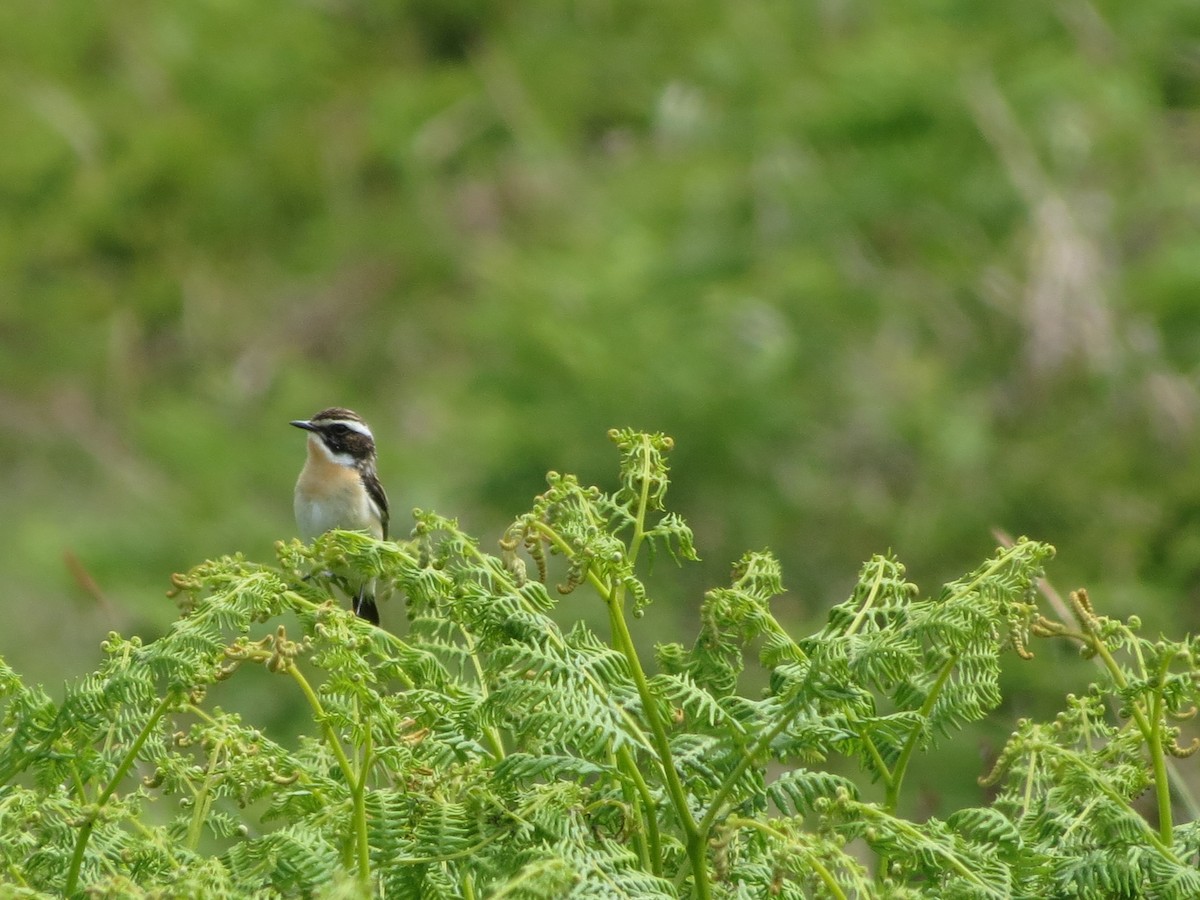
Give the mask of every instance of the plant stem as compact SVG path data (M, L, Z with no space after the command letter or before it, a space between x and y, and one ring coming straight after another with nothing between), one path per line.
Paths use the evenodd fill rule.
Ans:
M923 728L917 727L911 731L887 780L884 808L890 813L895 811L908 765L922 733ZM944 664L919 711L921 719L928 718L942 691L959 661L960 654L955 653ZM1016 554L1012 546L995 558L975 579L959 588L958 594L966 594L974 590L979 583L1008 564ZM868 601L873 599L875 591L874 585ZM857 624L863 613L861 612L853 624Z
M210 758L209 765L200 789L193 800L194 806L192 818L185 839L185 846L190 850L195 851L198 847L204 822L212 803L210 791L211 782L222 754L226 748L223 740L210 750Z
M878 568L869 592L858 612L846 631L847 636L855 634L874 603L883 579L884 567L881 563Z
M865 732L861 735L865 746L872 760L876 765L879 776L889 789L893 782L893 773L888 767L871 736Z
M897 806L900 792L908 764L915 749L922 732L922 728L914 728L910 733L894 766L887 786L884 807L889 813L894 813ZM928 718L943 688L950 677L959 659L959 654L955 653L944 664L918 713L923 720Z
M1026 776L1023 796L1022 800L1021 813L1022 817L1027 815L1032 806L1033 798L1033 794L1035 783L1034 778L1038 764L1039 754L1039 750L1033 750L1030 754L1028 769Z
M641 476L641 489L635 522L634 533L630 541L628 557L631 570L635 565L645 533L644 527L649 498L650 478L650 459L649 444L650 440L648 435L642 435L641 439L645 451L642 457L644 461ZM624 585L618 585L619 599L623 604Z
M697 826L701 836L706 842L710 831L724 804L725 800L745 771L755 762L758 757L794 718L795 712L782 717L770 730L763 734L745 754L732 771L726 777L715 793L706 813Z
M369 626L374 628L374 637L394 646L403 657L413 653L412 647L398 636L378 626ZM284 596L293 607L301 608L309 612L315 612L322 605L306 598L294 591L284 591ZM395 676L406 689L413 689L417 683L406 673L402 670L396 670ZM367 626L366 620L358 619L362 623Z
M483 665L480 659L473 636L462 622L457 622L457 626L459 631L463 636L467 652L474 668L481 695L485 702L490 694ZM494 726L488 725L482 728L483 733L492 751L494 758L498 761L504 759L506 755L499 730Z
M154 728L177 699L169 692L157 705L151 713L142 729L129 748L111 779L96 801L95 810L81 827L69 867L63 895L71 895L76 892L78 880L86 848L98 817L104 806L113 795L129 771Z
M688 805L687 798L674 763L667 731L657 708L656 699L650 688L624 617L623 610L614 592L610 590L603 595L609 610L614 643L627 659L632 677L637 688L663 772L667 789L685 838L698 898L706 900L710 895L707 867L706 840L697 827Z
M1170 846L1173 841L1173 827L1169 777L1167 771L1162 731L1163 717L1163 700L1160 677L1154 696L1149 733L1147 740L1150 759L1154 775L1156 800L1158 812L1159 835L1164 844ZM1159 672L1160 676L1166 672Z
M370 722L356 699L356 705L364 730L363 744L357 782L353 784L354 795L355 825L357 838L358 867L361 878L364 872L369 879L370 866L368 825L365 800L368 780L374 759L373 737Z
M1102 779L1093 779L1094 785L1103 795L1115 805L1123 807L1128 813L1130 820L1137 823L1140 831L1144 834L1148 842L1152 845L1166 858L1176 865L1183 865L1183 861L1169 843L1164 842L1160 835L1151 827L1142 814L1135 809L1127 798ZM1068 755L1066 761L1073 762Z
M832 897L836 900L847 900L847 896L843 891L832 873L815 856L808 852L808 848L798 844L794 839L765 822L741 817L730 817L728 824L734 828L743 828L756 830L772 839L797 847L806 864L810 866L822 881Z
M1174 760L1163 757L1163 770L1170 784L1165 793L1169 800L1172 788L1192 820L1200 818L1200 803L1192 791L1188 782L1178 770ZM1039 590L1055 611L1064 624L1075 616L1053 585L1045 578L1040 578L1038 584ZM1093 644L1086 634L1064 630L1062 635L1085 644ZM1001 532L996 535L1005 547L1014 546L1011 537ZM1092 658L1095 663L1103 668L1108 668L1107 663L1098 654L1093 654ZM1156 793L1160 798L1164 795L1156 783ZM1140 645L1135 643L1138 657L1141 661Z
M619 704L612 703L625 723L632 739L645 750L653 751L653 744L634 717ZM544 536L569 560L576 555L570 545L551 527L542 523L537 523L535 527ZM611 700L603 683L591 672L585 668L581 673L590 686L601 696ZM587 576L588 581L602 598L608 598L610 587L593 572L589 569ZM552 631L546 636L558 650L566 650L566 645L557 631Z
M901 834L915 847L925 842L925 837L917 827L908 821L891 816L887 811L879 809L871 804L855 803L855 809L864 820L887 818L889 827ZM986 882L954 853L939 846L933 846L928 850L944 860L953 871L991 896L1005 896Z
M1170 781L1162 740L1162 699L1161 684L1171 660L1168 656L1162 661L1155 685L1158 689L1153 696L1149 718L1140 703L1134 700L1129 704L1133 721L1146 742L1154 778L1159 827L1158 837L1168 849L1173 842L1173 826L1170 793ZM1096 633L1090 623L1084 623L1086 643L1095 650L1095 654L1120 690L1126 688L1128 681L1108 646Z
M329 722L323 706L311 685L294 663L288 662L287 671L297 683L313 711L314 718L325 732L326 740L337 760L350 791L353 810L357 872L360 882L365 886L369 884L370 874L369 848L365 804L365 791L368 760L364 758L364 769L360 776L354 770L354 766L345 751L338 736Z
M649 685L624 615L625 584L619 582L601 592L608 609L614 645L625 655L642 704L644 714L650 727L669 795L685 839L697 897L701 900L708 900L711 891L707 865L707 835L699 829L693 817L675 765L666 728L659 713L655 697ZM641 490L635 519L634 532L630 540L627 558L632 571L645 536L644 525L649 502L650 474L650 454L647 446L641 476ZM648 444L649 436L642 435L643 444Z
M657 804L646 783L628 746L622 745L616 752L616 766L621 770L632 785L632 791L637 794L641 809L638 820L644 827L645 833L637 836L644 860L656 876L662 876L661 846L657 818ZM630 797L631 806L634 798Z

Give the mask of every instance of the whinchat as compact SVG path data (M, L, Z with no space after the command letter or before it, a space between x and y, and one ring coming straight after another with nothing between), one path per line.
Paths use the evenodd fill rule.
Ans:
M304 540L309 541L332 529L363 531L382 541L388 537L389 509L386 495L377 475L375 442L370 428L359 415L349 409L334 407L320 411L310 419L291 421L291 425L308 431L306 460L295 487L294 508L297 525ZM374 624L380 623L372 583L366 583L353 591L352 602L355 613Z

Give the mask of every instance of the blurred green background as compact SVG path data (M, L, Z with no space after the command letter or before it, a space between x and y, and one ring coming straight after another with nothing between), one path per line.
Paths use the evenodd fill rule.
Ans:
M154 637L173 620L169 574L232 550L269 562L273 540L293 536L291 493L304 442L286 422L335 403L358 409L373 425L400 535L414 505L456 516L490 548L553 468L611 487L617 462L604 430L628 424L675 436L673 505L691 521L704 562L677 572L663 560L652 579L660 598L642 639L692 639L697 601L745 549L769 546L782 558L789 592L778 609L802 631L848 593L863 559L893 548L927 592L990 554L995 526L1053 542L1061 551L1049 574L1064 589L1086 584L1098 608L1177 633L1200 626L1200 467L1196 463L1200 319L1200 6L1190 0L1018 2L817 0L813 2L372 0L132 2L9 0L0 6L0 427L3 604L0 655L50 689L94 666L109 628ZM1041 687L1051 706L1091 674L1057 649L1038 646L1039 663L1022 667L992 734L965 740L964 786ZM595 612L572 597L564 618Z

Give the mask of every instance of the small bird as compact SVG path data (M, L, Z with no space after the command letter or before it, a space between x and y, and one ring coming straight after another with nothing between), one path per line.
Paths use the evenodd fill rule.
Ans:
M364 420L350 409L335 407L321 410L310 419L290 421L291 425L308 431L306 460L295 487L294 508L297 525L304 540L309 541L332 529L364 531L381 540L388 538L389 509L387 497L376 473L376 450L372 432ZM374 624L380 623L372 582L358 586L352 598L354 613Z

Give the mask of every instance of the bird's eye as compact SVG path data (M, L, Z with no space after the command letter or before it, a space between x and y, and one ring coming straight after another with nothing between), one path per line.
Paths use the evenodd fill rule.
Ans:
M334 424L329 429L330 433L337 435L343 435L347 433L349 429L343 424Z

